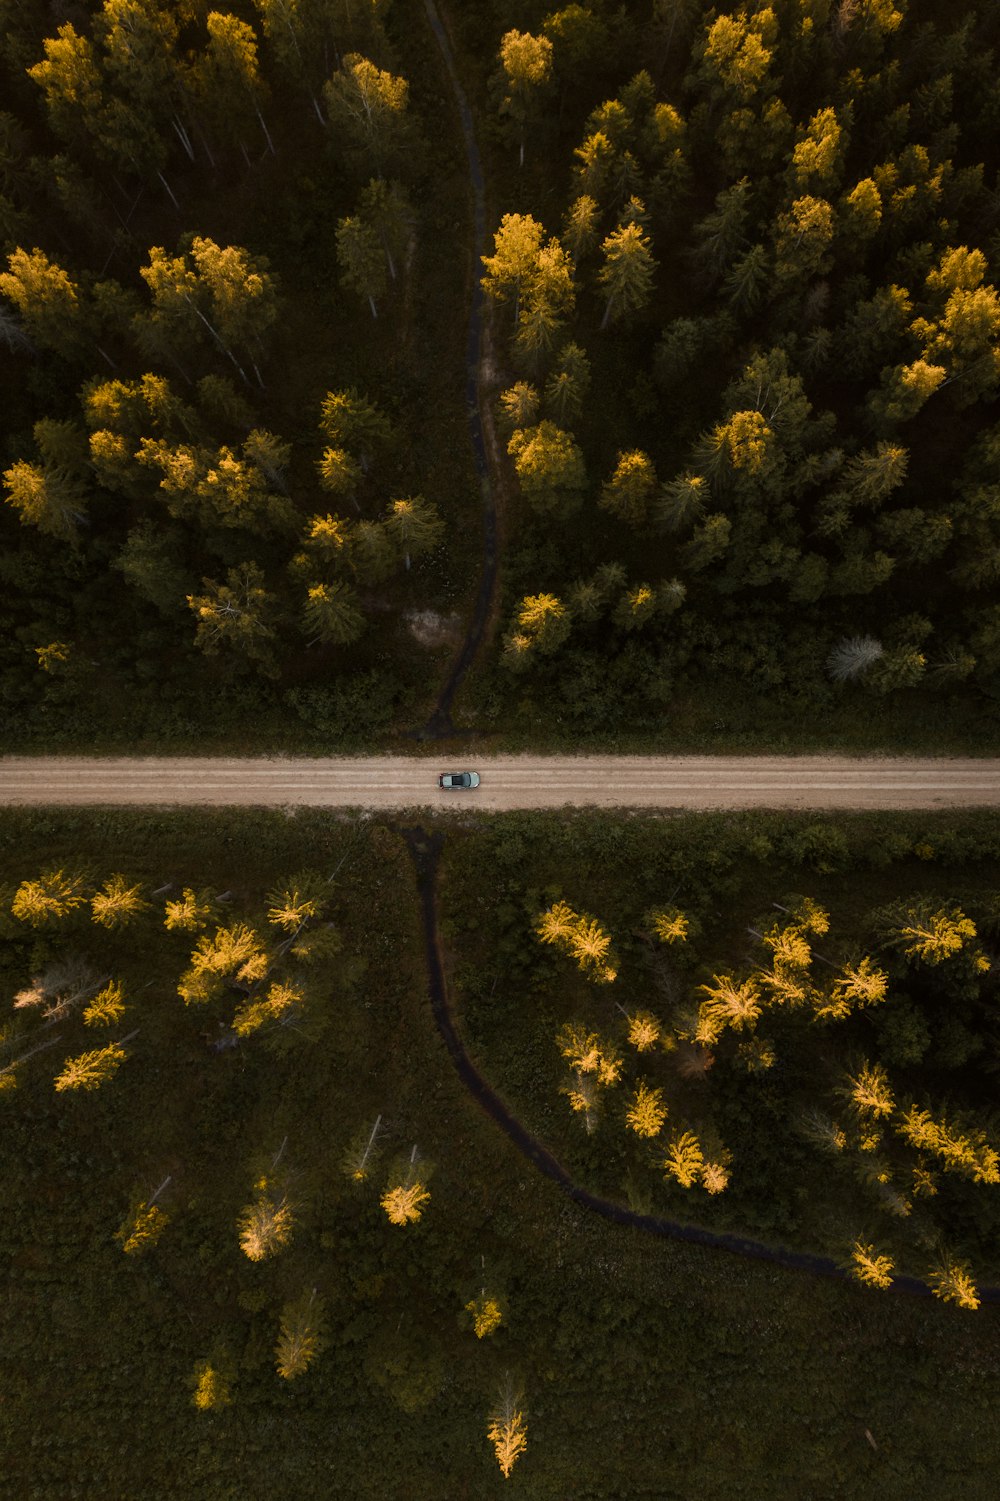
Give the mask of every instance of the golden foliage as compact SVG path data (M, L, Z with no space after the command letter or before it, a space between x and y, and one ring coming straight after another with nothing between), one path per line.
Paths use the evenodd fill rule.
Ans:
M697 1183L704 1167L704 1158L700 1143L695 1135L689 1131L672 1136L668 1152L662 1160L662 1166L668 1178L674 1178L682 1188L690 1188Z
M885 1290L891 1285L894 1262L889 1256L878 1253L873 1245L857 1241L851 1249L851 1261L848 1270L855 1279L865 1285Z
M386 1190L379 1201L391 1224L402 1226L417 1221L421 1218L423 1207L430 1199L430 1193L418 1179L410 1185L397 1185Z
M636 1012L629 1020L628 1041L640 1053L650 1051L659 1039L661 1034L661 1027L659 1022L650 1012Z
M968 1264L944 1253L928 1275L928 1280L936 1297L971 1311L979 1308L981 1300Z
M753 1036L738 1044L738 1053L749 1074L764 1072L775 1066L777 1055L773 1043L768 1039Z
M617 969L611 957L611 936L596 919L576 912L564 902L558 902L536 917L535 932L541 942L552 944L576 959L579 968L595 983L611 983L617 978Z
M210 1363L206 1361L200 1363L195 1367L193 1401L196 1408L201 1411L219 1410L231 1404L231 1392L229 1379Z
M715 1195L724 1191L728 1185L730 1176L727 1166L721 1161L706 1161L703 1165L701 1171L701 1179L702 1185L710 1195Z
M54 1085L57 1092L76 1090L92 1091L111 1079L127 1056L124 1050L115 1043L102 1049L89 1051L65 1060L63 1071L55 1078Z
M974 1182L1000 1183L1000 1155L990 1144L983 1131L974 1125L961 1122L950 1122L944 1118L935 1120L928 1109L921 1110L914 1104L901 1116L897 1129L909 1144L920 1150L930 1151L941 1159L946 1169L972 1178Z
M112 981L96 995L83 1012L82 1019L86 1026L108 1026L116 1023L122 1018L126 1009L122 984L118 981Z
M682 943L688 938L690 930L690 920L680 909L671 906L651 911L647 920L656 938L661 942L667 944Z
M640 1082L625 1117L627 1124L632 1131L644 1138L652 1138L659 1134L667 1117L667 1108L662 1102L662 1089L649 1089L644 1082Z
M727 1026L736 1031L753 1028L761 1013L760 993L753 979L738 983L729 976L715 975L711 985L700 986L699 990L705 997L699 1008L695 1041L709 1046L716 1041Z
M97 924L112 930L125 927L150 907L141 897L141 885L128 886L126 879L122 874L113 874L91 898L93 921Z
M214 900L208 892L196 892L189 888L184 888L180 899L169 901L165 904L164 924L168 931L177 931L198 932L215 917L216 905Z
M925 918L914 916L898 930L898 940L907 957L915 958L929 965L935 965L960 952L967 940L975 939L977 935L976 926L958 908L941 909Z
M604 1043L596 1033L589 1033L580 1023L568 1023L557 1034L557 1046L576 1074L593 1074L602 1086L612 1085L618 1082L621 1072L623 1060L611 1044Z
M492 1334L502 1324L502 1311L498 1300L484 1294L470 1302L464 1307L473 1317L474 1330L477 1338L481 1339Z
M141 1255L154 1246L169 1223L171 1217L157 1205L140 1205L130 1215L122 1226L116 1237L121 1243L123 1252L128 1255Z
M11 910L14 917L35 927L41 927L50 922L59 920L84 903L81 877L68 875L61 869L44 873L35 880L22 882L12 899Z
M856 1075L847 1077L847 1093L854 1107L860 1115L878 1118L889 1116L895 1108L895 1101L885 1071L880 1064L864 1064Z
M493 1445L497 1460L504 1478L509 1478L514 1464L527 1447L526 1424L523 1413L515 1407L509 1414L495 1417L491 1420L488 1430L488 1438Z
M285 982L275 982L269 988L264 998L241 1006L234 1014L232 1026L235 1033L242 1037L251 1035L270 1023L280 1023L297 1014L302 1007L304 996L301 988Z
M238 1221L240 1247L251 1262L260 1262L277 1254L287 1246L291 1239L294 1226L293 1211L284 1196L276 1198L267 1179L263 1178L257 1184L257 1198L243 1210Z
M320 876L307 872L292 878L287 885L276 888L269 895L268 921L293 935L306 923L320 917L330 887Z

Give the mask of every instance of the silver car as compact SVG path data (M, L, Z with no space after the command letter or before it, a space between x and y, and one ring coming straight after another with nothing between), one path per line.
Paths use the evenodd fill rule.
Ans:
M479 773L472 771L465 771L457 773L444 773L439 776L439 787L443 789L472 789L478 787L480 783Z

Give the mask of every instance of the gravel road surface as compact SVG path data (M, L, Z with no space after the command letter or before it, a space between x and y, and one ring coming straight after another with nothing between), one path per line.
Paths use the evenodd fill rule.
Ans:
M975 807L1000 804L1000 760L816 757L546 757L505 756L449 761L421 757L303 758L86 758L41 756L0 758L0 805L184 805L329 806L387 809L420 808L467 810L477 807L498 810L584 806L676 809L771 808L860 809ZM475 768L482 782L475 791L442 792L436 785L439 771Z

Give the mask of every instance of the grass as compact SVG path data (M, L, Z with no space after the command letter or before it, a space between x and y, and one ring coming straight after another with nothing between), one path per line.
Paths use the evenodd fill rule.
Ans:
M225 1501L239 1497L398 1501L507 1494L484 1434L496 1391L508 1372L524 1388L530 1445L511 1482L537 1501L776 1497L778 1501L932 1494L947 1501L988 1496L999 1451L989 1416L997 1369L991 1321L921 1301L876 1295L621 1229L590 1216L534 1172L460 1087L430 1017L410 878L391 828L321 815L4 812L0 817L0 871L10 883L54 859L101 873L112 867L152 882L227 883L241 912L254 912L275 879L305 865L340 870L333 908L348 951L367 961L361 983L338 998L320 1041L278 1056L253 1044L213 1053L199 1036L207 1024L184 1009L172 989L187 946L151 929L127 962L154 981L137 1003L143 1014L134 1053L108 1090L78 1100L52 1092L49 1054L21 1092L7 1097L0 1237L9 1274L3 1318L5 1494L34 1501L103 1494L118 1501L161 1492ZM386 1224L373 1189L348 1186L337 1161L356 1124L382 1109L391 1127L388 1158L415 1140L434 1167L424 1219L403 1232ZM234 1222L260 1164L284 1137L300 1224L287 1252L256 1267L239 1253ZM279 1382L271 1361L280 1307L312 1285L327 1299L326 1348L311 1371L294 1383ZM134 1187L173 1170L177 1186L165 1196L174 1220L144 1259L125 1258L113 1237ZM497 821L490 874L522 877L558 822ZM234 1368L233 1406L202 1415L190 1403L194 1364L226 1353ZM476 1342L461 1308L485 1284L502 1296L506 1322L490 1341ZM598 833L569 820L549 862L610 837L610 819ZM6 984L23 982L32 945L8 936L3 945ZM466 868L475 840L449 831L450 882Z

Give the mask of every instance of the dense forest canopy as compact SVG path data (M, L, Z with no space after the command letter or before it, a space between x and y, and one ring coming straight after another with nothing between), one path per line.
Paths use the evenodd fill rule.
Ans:
M0 357L9 398L3 430L3 639L0 677L9 733L99 735L181 734L254 720L261 735L282 718L332 734L377 732L409 694L425 653L409 623L454 592L441 567L442 512L465 500L467 457L449 433L462 411L444 390L461 379L449 324L428 311L443 293L461 304L450 263L427 267L424 232L451 193L447 154L427 145L418 112L433 74L412 91L400 60L411 50L389 39L382 5L258 3L225 14L206 5L111 0L52 16L40 6L3 7L0 226Z
M714 6L663 0L649 8L498 6L502 34L492 83L498 151L507 158L498 226L483 279L509 352L497 416L519 484L523 519L514 530L502 667L522 677L511 687L498 672L493 693L538 725L555 713L583 729L604 723L661 728L687 693L725 682L783 702L786 719L828 709L849 695L941 692L991 705L1000 672L1000 353L997 20L992 6L813 0Z

